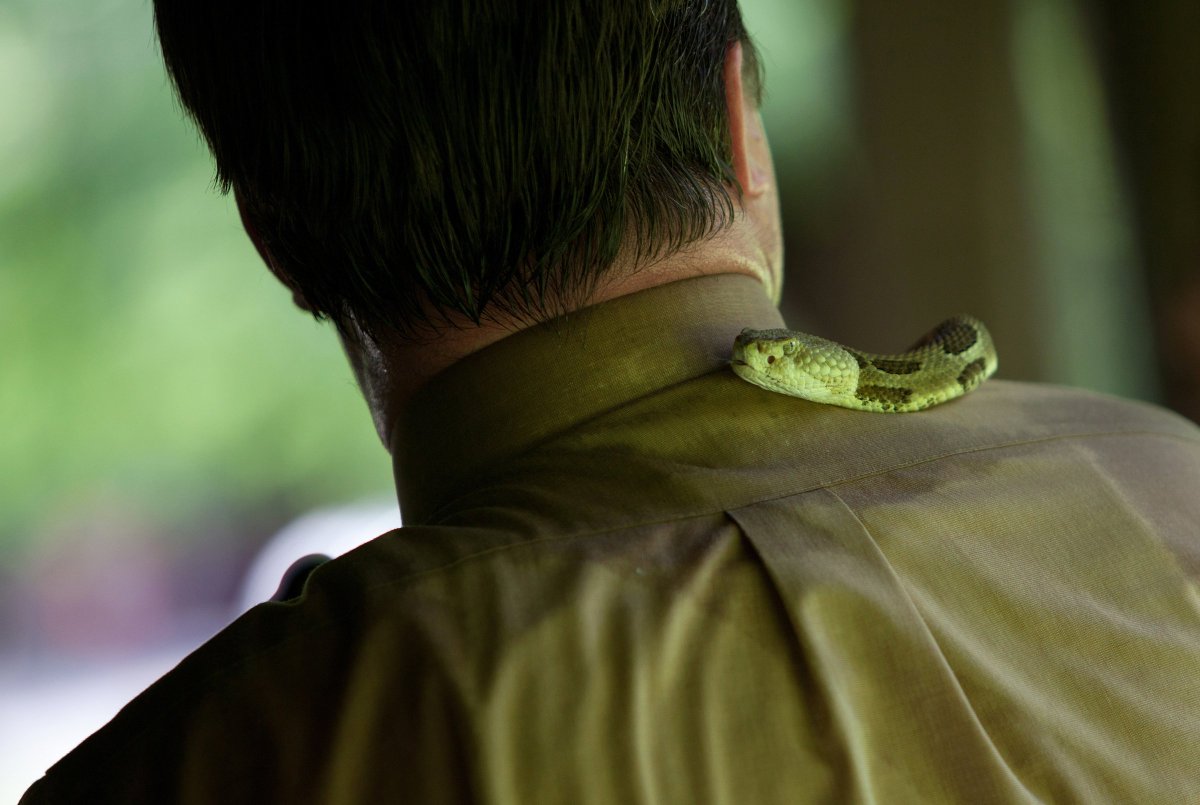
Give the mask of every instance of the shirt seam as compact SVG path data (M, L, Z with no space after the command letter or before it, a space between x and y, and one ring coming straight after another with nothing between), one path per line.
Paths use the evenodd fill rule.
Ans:
M588 531L563 533L494 546L455 559L445 564L421 570L365 589L375 590L416 581L426 576L457 567L472 560L513 549L566 540L597 537L618 532L701 518L734 511L763 503L811 493L825 489L831 491L836 487L858 482L873 477L953 457L1059 440L1096 437L1151 436L1173 439L1187 443L1197 443L1199 439L1159 431L1132 430L1128 431L1102 431L1052 435L1030 439L1023 439L958 450L921 458L849 477L821 482L808 486L729 505L725 503L698 511L683 512L673 516L656 519L631 522L614 527ZM422 524L418 528L452 528L454 527ZM393 534L402 534L402 529Z
M1003 754L977 712L974 703L963 686L958 674L947 658L945 650L920 607L913 599L908 588L897 574L891 563L880 547L875 535L851 505L833 489L826 488L821 491L828 492L859 527L862 533L870 542L872 548L886 566L896 588L903 595L915 617L919 619L927 637L936 648L938 656L947 673L964 702L978 731L1004 766L1011 770L1009 759ZM1032 796L1024 781L1013 773L1012 777L1025 793Z
M800 492L845 485L876 476L956 456L1010 448L1039 443L1080 438L1102 437L1145 436L1167 438L1186 443L1200 444L1200 438L1151 430L1131 430L1127 431L1093 431L1065 434L1058 434L960 449L921 458L837 480L825 482ZM764 498L757 502L763 502L789 496L785 494Z

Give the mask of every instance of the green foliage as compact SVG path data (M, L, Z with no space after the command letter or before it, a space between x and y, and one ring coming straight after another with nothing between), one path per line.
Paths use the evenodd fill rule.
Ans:
M331 328L316 325L269 276L242 231L232 201L213 191L211 160L172 98L153 39L149 3L114 2L47 4L26 1L0 5L0 158L7 167L0 176L0 446L5 481L0 486L0 549L13 550L36 538L42 524L99 498L120 503L164 523L202 517L206 511L251 508L264 498L312 505L388 491L391 469Z

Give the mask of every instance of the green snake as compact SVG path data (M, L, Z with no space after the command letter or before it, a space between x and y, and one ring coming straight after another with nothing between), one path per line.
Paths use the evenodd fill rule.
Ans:
M889 413L917 412L971 392L996 371L998 360L992 339L983 323L973 317L960 314L937 325L908 350L894 355L877 355L853 349L813 335L785 329L743 330L735 340L730 363L734 372L744 380L771 391L856 410Z

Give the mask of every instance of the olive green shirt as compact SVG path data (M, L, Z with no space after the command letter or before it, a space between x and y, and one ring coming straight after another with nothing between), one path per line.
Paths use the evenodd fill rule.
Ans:
M913 415L857 412L774 394L741 381L727 367L730 344L741 328L783 325L758 283L730 275L686 280L620 298L501 340L439 374L404 410L393 448L405 526L315 570L301 599L258 606L199 649L49 772L26 796L27 803L452 803L1200 803L1200 428L1154 406L1058 387L992 380L965 398Z

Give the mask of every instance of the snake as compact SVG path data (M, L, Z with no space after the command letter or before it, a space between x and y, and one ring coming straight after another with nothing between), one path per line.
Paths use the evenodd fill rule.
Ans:
M855 410L885 413L917 412L960 397L975 389L995 372L999 361L992 339L983 322L969 315L958 315L943 321L920 338L912 347L898 354L880 355L854 349L815 335L787 329L743 329L734 342L730 364L734 373L745 381L774 392Z

